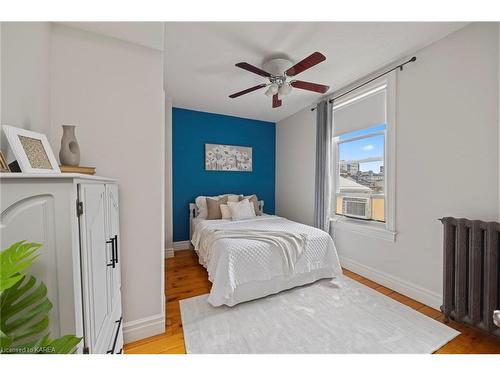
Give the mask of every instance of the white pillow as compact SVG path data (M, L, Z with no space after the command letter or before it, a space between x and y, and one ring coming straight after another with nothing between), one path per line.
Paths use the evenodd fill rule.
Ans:
M231 194L221 194L223 195L213 196L200 196L196 197L195 202L196 205L198 209L198 215L197 217L201 219L206 219L208 215L207 205L206 202L206 198L220 199L221 198L225 196L228 196L228 201L235 201L235 202L239 201L239 195Z
M231 211L227 204L224 204L220 205L221 215L222 213L222 219L232 219Z
M207 205L205 196L199 196L195 198L195 203L198 209L198 215L197 217L201 219L206 219L208 215Z
M241 220L254 218L256 217L255 213L254 206L248 199L244 199L238 202L228 202L227 205L230 208L232 220Z

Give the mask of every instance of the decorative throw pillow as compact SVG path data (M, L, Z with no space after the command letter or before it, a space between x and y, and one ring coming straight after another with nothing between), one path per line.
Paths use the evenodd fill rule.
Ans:
M220 207L222 204L226 204L228 200L227 196L219 199L207 198L206 197L207 207L207 220L211 220L222 219L222 215Z
M232 220L241 220L255 218L254 206L248 199L244 199L238 202L228 202L227 204L231 212Z
M241 197L240 200L247 199L254 205L254 208L255 214L259 216L263 214L262 213L259 208L259 202L257 197L254 193L253 195Z
M236 202L240 201L243 196L241 195L231 194L226 195L228 196L228 202Z
M207 210L206 197L204 196L199 196L195 198L195 203L198 209L198 218L203 218L204 220L207 216Z
M212 196L199 196L195 198L195 203L198 209L198 213L197 218L204 219L206 219L208 215L207 206L207 198L219 199L224 197L226 196L228 197L228 201L234 201L236 202L240 200L240 197L244 197L242 195L230 194L222 194L224 195Z
M222 216L222 219L230 219L232 218L231 213L231 211L228 205L226 204L221 204L220 207L221 212ZM228 202L229 204L229 201Z
M211 198L218 199L222 197L220 196L213 196L209 197L205 196L199 196L195 198L195 203L198 209L198 215L197 217L201 219L206 219L208 214L207 207L207 198Z

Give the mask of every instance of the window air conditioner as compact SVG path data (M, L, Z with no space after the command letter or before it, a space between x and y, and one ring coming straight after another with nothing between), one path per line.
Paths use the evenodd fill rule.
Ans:
M353 197L345 197L344 195L342 205L342 214L349 217L364 219L371 219L371 198Z

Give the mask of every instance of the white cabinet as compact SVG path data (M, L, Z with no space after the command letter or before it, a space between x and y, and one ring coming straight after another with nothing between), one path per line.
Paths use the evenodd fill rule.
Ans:
M0 239L2 250L17 241L41 242L40 257L29 271L47 285L48 295L54 306L49 316L51 335L75 334L84 338L78 350L84 353L121 353L123 344L121 296L119 212L118 185L112 179L73 174L50 175L0 174L0 208L1 214Z
M121 280L120 274L121 266L119 252L120 246L119 223L118 187L114 184L107 184L105 187L106 200L107 204L107 212L106 237L112 253L111 255L112 265L109 270L110 276L110 302L113 307L120 296Z

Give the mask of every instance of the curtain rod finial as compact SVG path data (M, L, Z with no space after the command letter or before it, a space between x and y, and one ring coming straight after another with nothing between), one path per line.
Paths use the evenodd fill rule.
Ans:
M329 104L334 102L334 100L338 99L363 86L389 73L398 69L398 67L400 71L403 71L403 66L411 62L415 62L418 58L416 56L412 56L408 61L404 62L397 66L363 83L343 93L342 94L328 100ZM314 107L309 110L313 111L317 108L315 107Z

